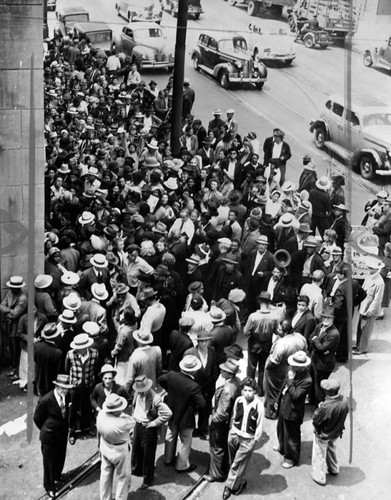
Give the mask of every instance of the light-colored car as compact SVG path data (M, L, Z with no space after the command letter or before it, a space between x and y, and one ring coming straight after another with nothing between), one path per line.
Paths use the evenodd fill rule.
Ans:
M71 30L75 22L89 22L89 14L87 10L82 6L73 6L71 7L58 7L56 12L57 22L56 28L64 35L67 35Z
M391 36L386 42L378 47L376 47L372 50L365 50L363 61L365 66L369 67L373 66L381 66L391 70Z
M129 22L144 21L161 23L163 10L159 0L117 0L115 7L118 15L124 18Z
M157 23L139 22L134 22L124 26L119 37L115 41L115 47L118 53L123 53L131 58L132 62L136 63L139 69L163 68L172 69L174 66L174 44L168 40L164 31Z
M249 25L249 33L244 34L247 40L249 49L253 55L254 59L265 63L276 62L289 66L296 57L293 41L294 37L283 28L261 28L251 23Z
M112 31L106 23L100 22L78 22L74 23L72 28L74 35L81 39L86 37L90 40L92 48L98 51L104 51L109 56L112 47L113 39Z
M191 17L197 20L200 18L200 14L203 12L200 0L188 0L188 17ZM163 9L170 12L173 17L176 17L178 14L179 4L179 0L161 0Z
M383 102L369 95L357 95L353 94L351 108L347 110L343 96L333 95L328 98L318 119L310 123L310 130L314 135L316 148L322 149L325 147L335 153L346 161L351 161L353 168L358 168L363 178L371 179L377 176L391 176L391 108L386 106ZM346 130L350 127L350 140Z

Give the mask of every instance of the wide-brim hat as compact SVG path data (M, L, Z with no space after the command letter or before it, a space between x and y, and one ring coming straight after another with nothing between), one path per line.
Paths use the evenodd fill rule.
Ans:
M269 242L269 241L266 235L261 235L257 238L256 243L267 244L268 246Z
M83 324L82 328L85 333L92 337L96 337L98 334L99 336L100 328L99 324L94 321L87 321Z
M324 308L321 314L322 317L325 317L334 318L335 314L334 313L334 308L332 307L328 307Z
M316 167L315 162L314 164L311 160L310 162L304 165L304 169L306 169L312 171L316 171Z
M231 290L228 295L228 300L234 303L240 303L244 301L246 297L246 293L241 289L236 288Z
M139 329L141 330L135 330L133 333L133 338L139 343L145 345L150 344L152 343L154 339L152 333L148 331Z
M79 350L84 349L89 347L93 344L93 340L89 335L85 333L81 333L81 334L76 335L70 346L73 349Z
M301 232L309 234L313 232L310 227L308 223L300 223L298 231Z
M219 365L220 370L224 371L229 373L236 374L240 372L239 366L233 359L229 359L229 357L225 362Z
M23 277L19 276L11 276L7 282L6 281L6 286L9 288L21 288L26 286L26 284L24 281Z
M93 213L86 211L84 211L81 216L79 216L78 220L81 225L84 225L92 223L95 219L95 215Z
M41 332L41 338L49 340L53 339L60 335L60 331L57 328L57 327L56 323L52 322L51 323L47 323L44 327Z
M134 383L133 387L134 391L139 392L145 392L149 390L152 386L153 385L153 381L144 375L140 375L134 379Z
M64 309L63 313L59 315L58 319L61 321L65 323L74 324L78 321L77 320L75 316L73 311L69 309Z
M342 203L341 203L337 205L335 204L333 205L334 209L337 209L345 212L349 212L349 211L346 206Z
M316 182L316 187L317 187L322 190L327 191L331 188L332 183L330 179L326 176L321 176Z
M114 265L118 265L120 261L119 262L119 257L114 254L114 253L110 251L106 253L106 258L108 263Z
M70 173L71 171L68 165L69 164L62 164L60 168L58 169L57 173L64 174L64 175Z
M204 331L200 331L196 333L196 340L198 341L209 340L213 339L213 335L209 332Z
M226 254L222 259L223 262L234 265L238 265L239 264L237 260L231 255L233 254Z
M98 253L91 257L90 261L93 266L100 268L106 268L108 265L107 259L106 259L105 255Z
M315 236L309 236L304 240L303 245L305 247L314 247L314 248L318 246L318 241Z
M153 226L152 231L156 233L163 234L163 235L167 233L167 225L162 222L158 221L154 227Z
M296 190L296 186L293 182L289 181L285 181L281 187L281 190L284 192L292 192Z
M127 293L129 290L129 286L124 283L118 283L115 288L115 293L118 295Z
M234 190L230 192L228 196L228 202L232 204L238 203L240 202L242 198L242 194L241 192L237 190Z
M106 235L110 237L114 237L118 234L120 229L119 228L117 225L113 224L110 224L106 227L104 227L103 231Z
M157 293L152 287L147 287L143 289L140 295L139 300L143 300L154 297L158 294Z
M366 256L364 259L365 264L368 268L373 269L381 270L384 266L384 264L382 261L375 257L371 256Z
M197 255L193 255L189 258L185 258L186 262L196 265L199 265L201 260L199 256Z
M51 382L56 386L59 387L66 389L70 389L74 386L70 383L70 379L69 375L63 374L58 374L56 380Z
M308 357L304 351L297 351L297 352L289 356L287 360L289 365L291 366L302 367L306 367L310 365L311 361L310 357Z
M104 364L101 369L100 374L99 372L99 377L102 377L106 373L113 373L114 377L117 373L117 371L112 365L108 364Z
M214 323L218 323L224 321L226 318L226 313L221 309L215 306L212 306L209 312L210 318L213 324Z
M147 147L152 149L157 150L159 146L158 147L158 142L154 139L152 139L147 145Z
M91 292L94 298L95 298L100 301L104 301L108 298L109 294L104 283L93 283L91 286Z
M188 372L195 372L199 370L201 368L202 364L201 362L196 356L192 355L185 355L179 364L179 368L183 371Z
M200 281L195 281L191 283L190 283L188 287L188 292L191 293L199 292L202 288L203 290L203 283Z
M340 383L337 379L331 378L327 379L323 379L320 383L321 388L325 391L327 392L331 392L336 393L340 390Z
M224 351L228 358L232 358L236 360L240 360L244 357L243 350L240 345L236 344L234 344L226 347L225 346Z
M258 300L263 301L271 302L271 294L269 292L263 291L259 293Z
M70 293L70 294L63 298L63 304L65 308L71 310L71 311L75 311L79 309L81 305L81 300L78 294L74 292Z
M53 276L45 274L39 274L41 275L37 275L34 281L34 286L38 289L43 289L48 287L52 284L53 280Z
M168 190L174 191L178 189L178 183L177 179L173 177L169 177L163 184ZM171 167L170 170L172 170ZM179 172L179 167L178 170Z
M128 404L127 400L123 397L113 393L112 393L107 396L107 397L104 403L103 404L103 410L108 413L113 412L121 411L125 409L128 405Z

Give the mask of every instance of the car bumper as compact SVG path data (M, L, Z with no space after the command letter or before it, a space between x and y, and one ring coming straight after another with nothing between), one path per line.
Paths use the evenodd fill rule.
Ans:
M391 170L381 170L379 169L375 171L376 175L383 176L391 176Z
M145 60L147 61L142 61L142 68L144 69L163 68L173 68L174 66L174 62L164 61L155 61Z
M262 56L258 56L260 60L265 61L277 61L292 60L296 58L296 55L294 54L287 54L283 55L271 54L269 55L265 54L260 55Z
M132 19L132 21L141 22L151 22L160 23L162 20L162 16L147 17L143 16L139 15L141 16L134 16Z
M235 75L229 75L229 81L232 83L249 83L254 84L264 82L268 79L265 77L243 77Z

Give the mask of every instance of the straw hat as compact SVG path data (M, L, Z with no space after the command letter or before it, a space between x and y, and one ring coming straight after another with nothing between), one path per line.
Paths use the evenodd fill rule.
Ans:
M140 375L135 378L134 381L133 389L137 392L145 392L147 391L151 388L153 384L152 380L147 377L144 375Z
M115 369L112 365L108 364L104 364L101 369L100 374L99 372L99 377L101 377L102 378L105 373L113 373L114 377L117 373L117 369L116 371Z
M91 264L95 267L102 268L106 268L108 265L107 259L106 259L105 255L98 253L97 252L90 260Z
M26 284L21 276L11 276L7 282L6 281L6 286L9 288L22 288L26 286Z
M287 361L290 366L302 367L306 367L310 365L311 364L311 360L306 354L304 351L297 351L297 352L289 356Z
M89 335L85 333L81 333L81 334L76 335L73 341L70 345L71 348L74 349L78 350L85 349L89 347L93 344L93 340Z
M212 322L212 323L216 323L223 322L226 318L226 313L221 309L215 306L212 306L209 312L210 318Z
M323 176L321 177L316 182L316 187L317 187L322 190L327 191L331 188L331 181L327 176Z
M59 315L58 319L63 322L71 324L75 324L77 321L73 311L68 309L64 309L63 313Z
M113 412L121 411L125 409L128 405L128 403L126 399L125 398L113 393L112 393L107 396L107 397L104 403L103 404L103 410L108 413Z
M99 324L93 321L86 321L83 325L82 327L83 331L92 337L94 337L98 335L100 330Z
M48 287L52 284L53 280L53 276L45 274L40 274L39 276L38 274L34 281L34 286L38 289L43 289Z
M139 343L145 345L150 344L154 341L153 336L151 332L144 330L139 329L141 330L135 330L133 333L133 338Z
M61 282L65 284L66 285L71 285L69 286L75 285L80 281L80 277L78 274L71 271L66 271L61 277Z
M201 362L196 356L192 355L185 355L181 361L180 360L179 366L182 371L189 372L194 372L198 371L201 367L202 366Z
M81 300L79 296L76 292L72 292L67 296L63 298L63 304L65 308L71 310L71 311L75 311L79 309L81 305Z
M104 301L108 298L109 294L104 283L93 283L91 286L91 292L94 298L95 298L100 301Z
M58 374L56 380L51 382L56 386L59 387L66 389L69 389L73 387L73 386L70 382L70 378L68 375L64 374Z
M84 211L80 217L79 216L78 220L81 225L86 225L92 223L95 219L95 215L92 213L88 211Z
M233 359L227 359L225 362L225 363L219 365L220 370L230 373L235 374L240 373L239 366Z
M55 338L60 335L60 331L57 328L57 327L56 323L52 322L51 323L47 323L44 327L41 332L41 338L48 340L51 340Z

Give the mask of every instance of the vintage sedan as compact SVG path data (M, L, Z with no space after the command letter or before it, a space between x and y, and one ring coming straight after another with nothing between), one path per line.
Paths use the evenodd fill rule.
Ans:
M188 17L192 17L196 20L200 19L200 14L203 12L200 0L188 0ZM178 14L179 4L179 0L161 0L162 2L163 9L170 12L173 17L176 17Z
M371 179L377 176L391 176L391 109L382 102L370 95L353 94L350 109L345 108L345 97L335 95L328 98L318 119L310 123L310 130L314 135L316 148L322 149L325 147L335 153L346 161L350 161L353 167L357 167L364 179ZM346 131L350 128L350 138Z
M366 50L364 54L363 62L366 67L379 66L384 67L391 71L391 36L390 38L384 42L387 42L383 44L379 47L376 47L372 50Z
M92 49L96 51L103 51L107 55L109 55L112 47L113 40L112 31L109 26L105 23L101 22L78 22L74 24L72 29L75 36L81 39L84 38L88 38L90 41Z
M79 22L89 22L89 14L87 10L82 6L70 6L68 7L58 7L56 13L57 20L56 27L57 30L62 33L63 36L67 35L72 29L74 23Z
M252 54L254 59L266 63L280 63L286 66L290 65L296 56L294 49L293 39L294 37L283 28L262 28L251 23L249 25L249 33L243 35L245 36L248 43L248 47Z
M194 69L204 71L217 79L223 88L228 88L233 84L252 84L261 90L267 78L267 69L263 63L258 61L254 61L251 53L248 49L247 41L241 34L229 32L227 33L205 32L200 34L196 48L192 49L191 56Z
M174 44L168 40L162 28L157 23L143 22L134 22L124 26L119 37L114 41L114 46L118 52L130 57L133 63L137 64L139 70L144 69L154 69L163 68L172 69L174 66Z

